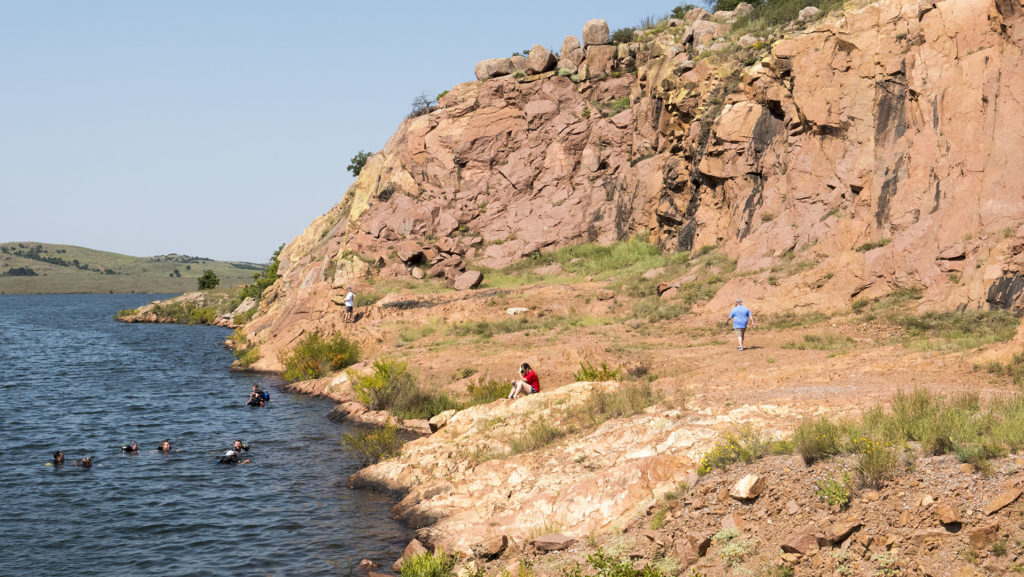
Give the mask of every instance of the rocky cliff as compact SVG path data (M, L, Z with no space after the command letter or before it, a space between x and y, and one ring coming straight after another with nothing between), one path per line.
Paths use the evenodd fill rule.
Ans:
M451 286L465 268L501 267L539 250L585 241L606 242L643 234L668 252L717 246L737 262L737 274L708 306L717 307L737 293L758 301L761 310L800 308L839 309L857 298L881 296L901 286L924 289L923 307L1020 307L1024 288L1024 152L1020 119L1024 117L1024 8L1019 0L891 0L858 4L759 36L732 29L738 15L692 11L685 18L637 32L633 42L610 46L607 28L588 24L583 43L567 37L562 54L484 62L476 70L481 80L454 86L430 112L405 120L381 152L372 156L341 202L285 247L280 256L282 278L265 294L260 313L246 330L268 353L256 368L275 368L275 354L305 331L334 329L339 314L330 299L340 287L374 276L445 277ZM800 262L789 275L772 274L772 267L783 260Z

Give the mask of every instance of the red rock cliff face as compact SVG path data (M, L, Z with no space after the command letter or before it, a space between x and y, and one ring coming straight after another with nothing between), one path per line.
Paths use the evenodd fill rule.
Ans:
M740 54L747 66L719 56L693 61L693 41L671 30L641 35L635 43L617 46L612 75L582 80L549 74L517 79L509 76L455 86L431 113L406 120L380 153L373 156L339 205L318 219L280 253L283 278L265 294L264 309L248 329L257 341L284 347L304 330L330 329L337 313L329 301L333 291L368 274L420 275L406 265L427 260L430 274L452 276L467 265L502 266L537 250L588 241L608 242L643 233L667 250L688 250L716 244L737 260L740 273L709 307L738 294L763 302L763 308L840 308L854 298L880 296L898 287L923 287L925 307L1021 306L1024 296L1024 57L1024 8L1019 0L892 0L831 14L814 25ZM805 262L796 275L769 279L769 270L781 257ZM720 30L717 22L690 22L706 38ZM373 259L382 267L375 273L352 253Z

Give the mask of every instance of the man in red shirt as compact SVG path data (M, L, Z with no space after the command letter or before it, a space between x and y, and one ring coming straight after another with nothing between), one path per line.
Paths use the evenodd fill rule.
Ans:
M520 394L527 395L540 392L539 378L535 372L528 363L523 363L519 369L521 379L515 381L511 390L507 398L512 399L518 399Z

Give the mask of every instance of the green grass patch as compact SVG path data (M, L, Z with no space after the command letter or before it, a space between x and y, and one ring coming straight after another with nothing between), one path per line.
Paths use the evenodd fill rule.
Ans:
M603 360L598 368L587 360L580 362L580 369L572 374L575 381L580 382L585 381L590 382L617 381L622 379L623 373L621 367L610 368Z
M848 507L852 497L851 479L848 473L844 473L840 479L838 480L830 476L824 479L819 480L815 483L816 487L816 494L819 499L829 505L840 509L844 509Z
M434 553L427 552L410 558L402 562L400 574L403 577L451 577L455 574L453 572L456 562L456 558L442 551L438 551Z
M852 338L842 335L834 333L822 333L818 334L808 334L804 335L801 341L787 342L781 346L785 349L808 350L817 350L839 352L844 352L850 348L854 342Z
M568 429L552 425L545 420L541 419L533 422L523 431L517 434L510 442L511 455L515 455L528 452L531 452L551 444L570 433Z
M474 383L468 384L466 388L467 392L467 399L463 406L473 406L490 402L507 397L511 388L511 384L507 381L496 379L486 379L480 378Z
M325 376L331 372L341 370L359 361L360 350L357 343L350 341L340 334L335 334L330 340L326 340L317 333L309 333L288 353L282 352L280 359L285 368L283 375L286 381L293 382L313 379Z
M242 368L248 368L253 364L260 359L260 351L259 347L254 345L244 348L236 348L233 352L236 359Z
M379 359L373 363L373 373L364 376L350 375L353 379L353 388L359 400L372 410L385 410L403 419L425 419L447 410L460 409L462 405L447 394L418 386L415 378L408 370L406 363L388 359Z
M1015 336L1019 322L1018 318L1008 311L1000 310L972 310L953 312L929 312L917 315L898 315L892 320L907 331L909 347L928 350L959 351L974 349L987 344L1007 341Z
M757 36L764 36L771 32L776 31L790 23L797 21L799 11L807 6L815 6L822 10L822 15L843 5L843 0L771 0L770 2L754 3L755 9L750 16L739 18L730 31L731 36L738 37L748 33Z
M385 425L375 428L352 433L343 434L341 443L355 455L362 468L399 455L403 442L399 435L396 427L392 425Z
M799 314L788 311L783 313L768 315L759 319L758 325L761 330L781 330L816 325L829 319L828 315L818 312L812 312L804 314Z
M704 455L698 468L698 475L705 475L715 469L724 468L736 462L750 463L770 453L771 441L747 423L734 432L724 432L709 452Z
M1019 386L1024 386L1024 353L1017 353L1006 363L1001 363L997 361L991 362L981 367L991 373L1010 377Z
M824 416L815 420L805 421L798 426L793 435L793 443L796 451L807 464L838 454L842 451L844 431L842 427Z

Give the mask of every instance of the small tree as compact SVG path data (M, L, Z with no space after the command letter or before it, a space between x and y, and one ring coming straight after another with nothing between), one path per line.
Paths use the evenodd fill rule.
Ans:
M212 269L207 269L198 279L198 290L205 290L212 289L219 285L220 281Z
M370 157L371 153L361 150L353 156L347 168L355 177L358 177L362 169Z
M437 101L432 99L424 93L414 99L412 105L412 109L408 117L409 118L416 117L430 113L437 108Z

